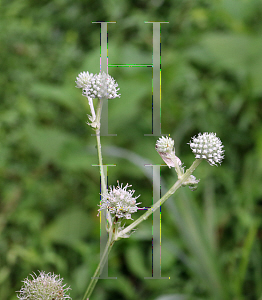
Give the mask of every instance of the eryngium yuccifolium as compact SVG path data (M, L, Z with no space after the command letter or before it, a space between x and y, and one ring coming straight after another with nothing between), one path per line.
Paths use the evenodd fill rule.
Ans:
M168 137L162 137L158 139L155 147L158 152L172 152L173 150L174 144L174 140L172 138Z
M18 293L17 297L21 300L56 300L71 299L70 295L65 295L71 287L65 287L62 283L63 279L58 275L53 274L49 273L47 274L43 271L39 272L38 277L34 272L34 275L31 274L32 279L27 278L23 281L24 284Z
M118 85L112 77L104 72L103 73L95 74L87 72L81 72L76 79L76 87L78 88L82 88L83 95L87 97L88 98L103 98L112 99L120 96L121 95L117 93L119 89Z
M218 162L220 165L224 157L223 152L224 154L224 150L221 149L225 146L223 146L221 141L217 136L216 138L216 133L208 133L206 132L202 134L200 132L196 138L195 135L189 143L188 143L190 146L197 159L205 159L211 166L216 165L217 165Z
M101 204L100 207L99 211L103 209L108 209L111 214L117 216L115 217L122 218L131 219L131 214L135 212L137 212L138 207L136 206L141 203L136 203L136 200L140 195L136 197L133 197L135 190L128 190L126 189L132 185L125 184L127 185L123 188L123 184L122 183L120 187L118 181L118 185L117 187L113 186L113 189L110 185L108 192L106 194L102 194Z
M164 161L168 166L169 168L173 167L180 166L182 165L181 161L175 154L174 141L172 138L168 137L162 137L157 140L155 148L156 150Z
M85 88L89 86L90 86L92 80L94 76L93 73L88 74L90 73L88 71L86 72L82 72L78 75L76 79L78 80L75 81L77 85L75 86L78 88Z

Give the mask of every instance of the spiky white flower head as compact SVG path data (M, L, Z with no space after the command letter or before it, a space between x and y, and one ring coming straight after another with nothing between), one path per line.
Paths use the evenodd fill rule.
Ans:
M135 190L128 190L126 189L132 185L125 184L127 185L123 188L123 184L119 185L119 181L117 187L113 186L113 189L110 185L108 192L106 194L102 194L101 204L100 207L99 212L103 209L108 209L111 214L117 216L115 217L122 218L131 219L131 214L135 212L137 212L138 208L137 205L141 203L136 203L136 200L140 195L136 197L133 197Z
M32 279L25 278L24 282L23 280L24 284L18 293L17 297L21 300L56 300L71 299L70 295L65 295L71 287L65 287L62 283L63 279L58 275L47 273L46 275L44 271L39 272L38 277L34 272L34 275L31 274Z
M168 137L162 137L158 139L156 145L156 150L159 152L172 152L174 147L174 140L172 138Z
M120 96L121 95L117 93L119 89L118 85L112 77L104 72L101 75L101 73L93 75L93 73L89 74L89 72L81 72L76 79L76 87L78 88L82 88L83 95L87 97L88 98L103 98L112 99Z
M86 88L91 85L92 80L94 76L93 73L88 74L90 73L88 71L86 72L82 72L77 76L76 81L75 81L77 85L75 86L78 88Z
M224 157L224 150L221 149L225 146L223 146L221 141L216 135L216 133L208 133L206 132L202 134L200 132L196 138L195 135L189 143L188 143L190 146L197 159L205 159L211 166L216 165L217 165L218 162L220 165Z

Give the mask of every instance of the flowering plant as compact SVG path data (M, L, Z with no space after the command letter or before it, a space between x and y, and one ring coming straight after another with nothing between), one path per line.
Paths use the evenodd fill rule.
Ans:
M107 223L108 240L103 254L93 277L84 295L83 300L88 300L99 278L98 276L104 265L107 257L115 242L122 238L128 238L134 229L156 211L180 187L187 186L192 190L196 189L199 182L192 173L201 162L205 160L212 166L219 164L223 161L224 156L224 152L222 143L215 133L199 133L197 137L193 137L189 144L192 151L195 156L195 160L191 166L187 169L176 155L175 150L175 141L170 137L160 137L156 142L155 149L169 168L175 168L178 180L173 185L156 203L141 216L126 227L120 223L124 219L133 219L133 214L139 209L138 206L142 202L135 202L139 196L134 196L135 190L128 189L132 186L127 184L123 187L123 183L107 188L105 177L103 170L102 155L102 150L100 138L101 113L103 101L109 99L120 97L118 85L112 77L104 73L94 74L87 72L81 72L76 79L76 87L82 89L82 95L88 99L91 115L88 115L89 121L87 124L96 132L96 136L98 156L101 174L101 200L98 210L100 214L104 210ZM26 279L23 286L19 292L18 298L22 300L27 299L33 300L40 299L44 300L71 299L66 294L69 288L65 288L62 284L62 279L56 275L47 274L40 272L39 276L32 276L33 280ZM98 99L97 107L95 109L93 102L94 97Z

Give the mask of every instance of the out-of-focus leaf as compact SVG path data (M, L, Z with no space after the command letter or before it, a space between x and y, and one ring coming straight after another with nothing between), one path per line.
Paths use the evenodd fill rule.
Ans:
M58 216L56 218L53 222L46 227L43 233L43 238L47 240L52 242L61 244L72 245L87 236L88 232L90 232L90 216L82 210L74 208L72 211L63 212Z
M262 41L261 36L240 35L227 33L209 33L202 36L200 43L200 48L191 49L188 53L190 53L196 59L209 64L211 63L215 67L221 67L226 70L234 73L241 78L246 78L251 80L253 94L256 95L261 94L262 90L261 82L262 70L262 59L261 55L262 49Z
M154 300L185 300L189 298L185 295L177 294L172 294L170 295L163 295L159 297L158 297Z
M51 84L35 83L31 88L31 92L34 97L38 99L43 99L46 101L51 101L59 104L67 108L71 111L75 111L78 106L79 108L80 102L78 99L75 99L77 94L75 90L74 90L70 87L65 88L64 86L53 85Z
M72 135L60 129L35 126L27 126L26 131L28 140L32 147L40 154L41 158L44 162L56 162L59 158L64 147L65 147L69 144L73 144L78 142L76 138Z
M141 251L137 245L133 245L129 246L125 254L125 256L127 263L129 267L132 272L133 273L139 277L142 278L146 277L146 276L149 271L146 267L145 265L143 256Z

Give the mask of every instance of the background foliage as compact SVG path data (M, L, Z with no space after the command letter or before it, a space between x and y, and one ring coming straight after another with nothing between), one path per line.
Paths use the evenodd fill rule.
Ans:
M85 124L89 110L87 101L75 87L75 78L82 70L99 73L99 55L100 27L91 21L118 21L108 26L109 63L151 63L152 45L152 25L143 21L170 21L161 26L162 60L162 132L170 135L175 141L176 153L188 168L194 159L187 142L199 132L216 132L225 146L225 160L220 168L210 167L205 161L194 173L201 179L197 192L191 192L186 188L180 190L162 207L162 276L171 280L145 280L151 273L151 219L143 223L129 239L118 242L110 255L109 276L118 276L118 280L100 280L92 296L93 300L120 299L184 300L189 299L262 299L261 215L262 211L262 102L262 54L261 23L262 3L258 0L148 0L117 1L113 0L75 0L13 1L1 0L0 5L0 141L0 300L16 299L15 291L19 290L23 279L36 270L59 273L72 288L71 297L80 300L99 260L99 219L97 215L99 196L99 169L91 164L97 164L95 141L90 128ZM109 133L116 133L117 137L102 137L104 163L117 165L108 169L109 185L116 184L116 180L131 183L145 206L151 206L152 185L150 169L144 167L145 163L162 164L161 159L153 148L158 137L145 137L151 130L151 70L143 68L110 68L109 73L118 81L122 97L109 102ZM177 180L173 171L162 167L162 193Z

